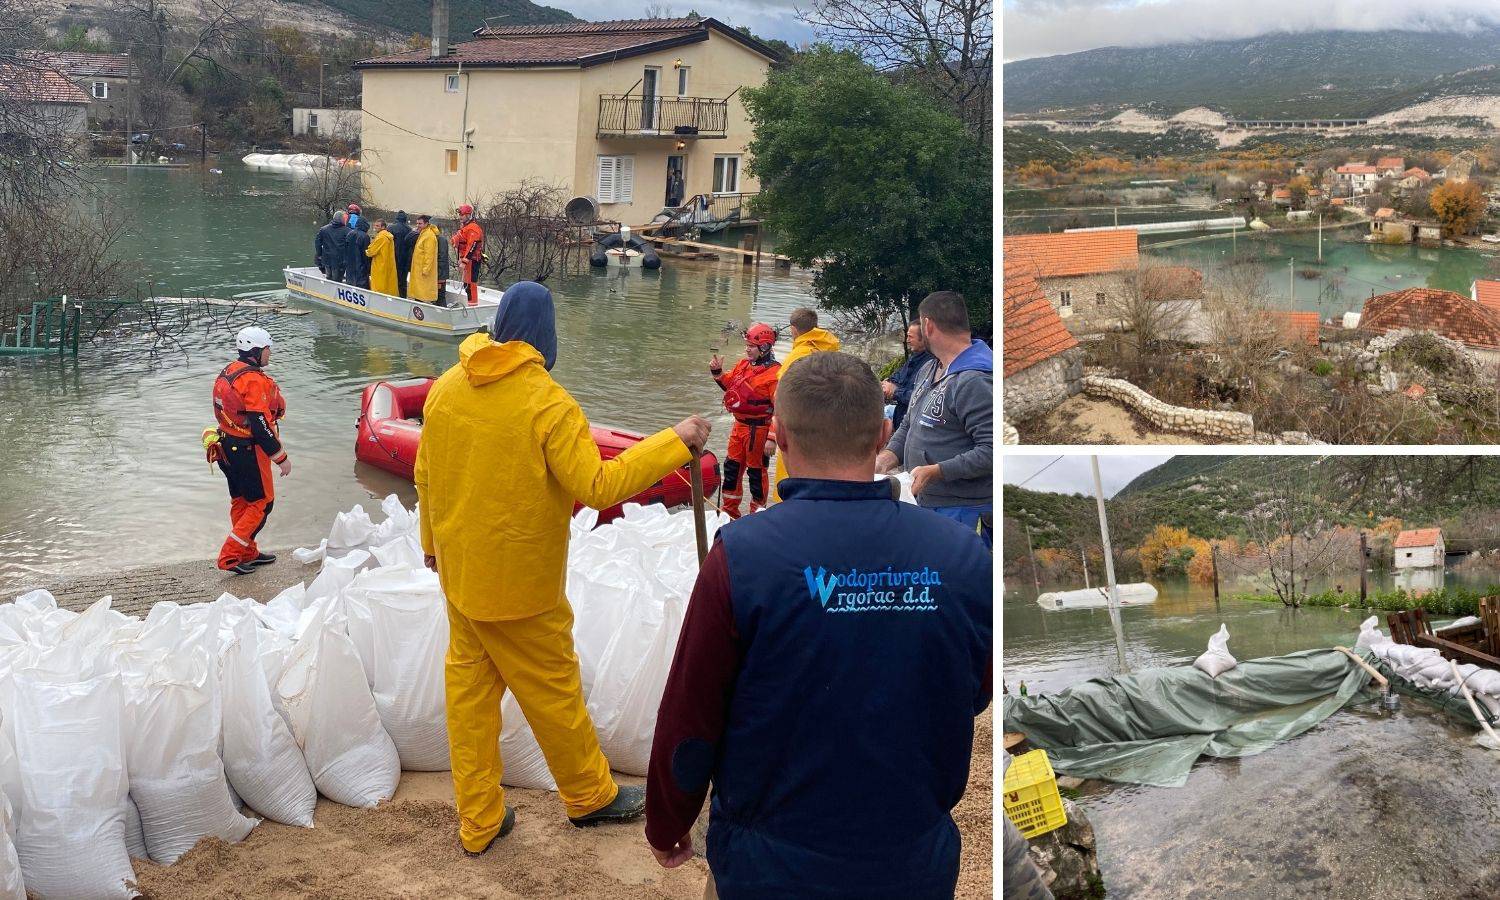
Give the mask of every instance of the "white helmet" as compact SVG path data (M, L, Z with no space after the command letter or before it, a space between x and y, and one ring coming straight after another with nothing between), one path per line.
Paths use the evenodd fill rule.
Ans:
M272 340L270 335L265 329L253 326L241 329L238 333L236 339L236 346L239 351L243 352L272 346Z

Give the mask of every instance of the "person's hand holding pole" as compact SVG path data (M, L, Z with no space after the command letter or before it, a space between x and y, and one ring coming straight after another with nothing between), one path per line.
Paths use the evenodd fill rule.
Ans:
M683 442L696 455L701 454L711 431L711 424L701 416L693 415L674 426L673 430Z

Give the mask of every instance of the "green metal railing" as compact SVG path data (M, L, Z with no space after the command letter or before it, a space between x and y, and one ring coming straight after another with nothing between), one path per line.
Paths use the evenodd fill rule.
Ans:
M0 321L0 355L30 354L69 351L77 355L82 327L82 303L71 303L65 296L59 299L50 299L33 302L29 312L17 312L13 322Z

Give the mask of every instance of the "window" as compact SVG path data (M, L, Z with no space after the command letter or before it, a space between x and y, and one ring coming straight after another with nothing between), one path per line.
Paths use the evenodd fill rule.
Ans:
M1067 290L1060 291L1059 304L1061 309L1070 310L1072 307L1071 291Z
M690 67L686 66L680 66L677 71L677 96L682 97L687 96L688 91Z
M94 99L108 99L108 83L103 81L93 81L91 88L91 94Z
M1096 292L1096 304L1102 307L1106 301L1106 297L1105 293L1101 292Z
M713 194L730 194L739 192L740 155L718 155L714 157L713 180Z
M458 172L459 151L456 149L447 149L445 152L445 158L446 172L451 174Z
M307 125L307 130L310 132L317 132L319 125L319 118L317 113L309 111Z
M634 155L621 156L599 156L597 174L597 196L601 204L633 203Z
M458 93L460 89L460 76L457 74L447 74L445 82L445 91L449 93Z

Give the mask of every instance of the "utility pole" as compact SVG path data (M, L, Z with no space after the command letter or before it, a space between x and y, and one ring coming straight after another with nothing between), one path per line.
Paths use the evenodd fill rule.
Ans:
M1294 307L1295 301L1295 272L1294 265L1295 261L1294 258L1289 258L1289 297Z
M1035 592L1038 597L1040 594L1039 579L1036 566L1029 523L1025 526L1028 542L1028 558L1032 572Z
M324 71L326 68L326 63L323 63L320 58L319 78L318 97L318 107L323 109L324 89Z
M1318 229L1317 233L1318 237L1318 261L1320 264L1323 260L1322 243L1322 214L1319 212L1318 221Z
M206 122L197 124L200 132L200 163L206 162Z
M133 67L133 57L127 57L127 78L125 108L126 112L126 131L125 135L124 160L127 165L133 162L132 142L133 136L133 118L132 113L135 100L134 96Z
M1122 674L1128 674L1129 670L1126 660L1123 633L1120 617L1118 587L1115 577L1111 544L1098 461L1098 456L1094 454L1091 458L1093 478L1100 526L1102 546L1108 589L1108 608L1115 639L1118 660Z
M1079 545L1080 553L1085 584L1085 589L1091 589L1086 552L1086 547Z
M1362 530L1360 533L1360 553L1359 564L1360 586L1360 600L1362 605L1366 602L1367 596L1367 569L1368 563L1367 556L1368 552L1367 545L1367 534Z
M1219 572L1217 564L1217 558L1216 547L1210 542L1212 574L1213 582L1213 595L1217 605L1220 598L1220 591Z

